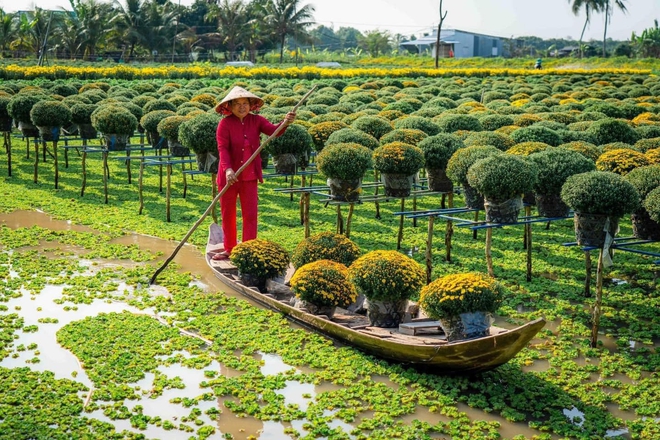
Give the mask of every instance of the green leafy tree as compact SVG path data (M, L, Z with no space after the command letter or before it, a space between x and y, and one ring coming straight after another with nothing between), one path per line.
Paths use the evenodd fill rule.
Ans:
M646 29L638 36L633 32L631 38L631 43L633 44L635 52L642 57L660 57L660 30L657 19L653 21L656 26Z
M602 56L605 57L607 56L606 48L607 34L608 23L609 23L615 7L616 7L623 12L626 13L627 9L624 3L627 0L614 0L612 1L608 0L604 0L605 24L604 28L603 43L603 51Z
M280 63L283 63L283 56L286 38L290 36L301 42L312 41L307 31L308 27L314 24L313 17L314 7L310 4L300 6L300 0L271 0L266 4L265 9L267 13L265 19L274 38L279 42L280 48Z
M391 39L391 35L386 31L375 30L373 31L367 31L359 44L373 57L377 57L381 53L389 51L391 47L390 43Z
M602 11L605 7L606 0L569 0L569 3L572 3L572 11L577 17L582 9L584 9L586 16L585 22L580 36L579 43L579 48L580 58L584 57L583 56L583 52L582 43L585 31L590 22L593 13L597 13Z
M241 0L222 0L218 5L212 4L209 12L206 17L207 20L217 22L217 36L225 49L225 59L230 61L238 58L238 51L242 46L246 31L248 20L246 6Z
M7 13L0 9L0 51L2 51L4 57L4 51L8 49L12 41L16 40L18 29L18 21L16 13Z

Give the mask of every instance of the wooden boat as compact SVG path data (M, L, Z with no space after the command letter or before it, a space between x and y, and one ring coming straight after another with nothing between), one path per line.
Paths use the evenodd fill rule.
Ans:
M538 319L513 329L505 329L493 326L490 329L490 335L481 338L452 342L447 341L437 321L416 320L399 328L386 328L370 327L368 320L365 316L338 309L332 319L319 315L313 315L304 309L296 308L291 305L290 296L279 299L280 295L260 292L257 288L244 286L238 277L237 270L228 260L217 261L212 259L213 254L222 250L222 232L220 227L213 223L210 228L209 239L206 252L206 261L219 279L250 299L265 307L282 313L294 322L322 333L331 338L355 347L367 353L390 361L418 366L428 367L429 371L447 373L474 373L495 368L509 361L532 340L545 324L544 319ZM284 285L278 284L280 292Z

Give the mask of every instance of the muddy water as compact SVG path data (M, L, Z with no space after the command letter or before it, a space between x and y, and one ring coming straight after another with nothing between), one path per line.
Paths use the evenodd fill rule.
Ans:
M60 321L56 324L39 324L39 331L35 333L21 333L14 345L36 343L40 352L40 364L25 363L35 355L30 349L19 353L19 357L2 360L0 366L10 368L25 366L41 371L52 370L57 378L73 378L91 388L92 384L74 356L56 343L55 332L68 323L101 313L126 311L143 314L153 313L148 310L137 310L123 303L98 301L88 305L80 304L76 310L65 311L52 300L61 297L63 286L48 286L33 299L26 294L7 303L8 308L22 315L26 325L36 325L39 317L53 317ZM236 418L224 405L224 401L209 402L201 400L198 406L203 412L214 406L222 411L216 424L218 429L211 439L220 439L229 434L236 439L256 438L268 440L289 438L284 429L291 427L305 435L304 420L296 420L290 423L267 421L263 422L250 417ZM186 385L184 390L167 390L157 399L145 398L135 402L125 402L129 409L138 404L144 406L144 413L177 423L177 419L189 413L190 409L169 402L174 397L196 397L203 393L199 385L205 378L202 370L194 370L177 364L170 366L159 366L159 371L171 377L180 376ZM242 297L217 279L207 265L201 252L193 246L185 245L174 260L184 271L194 273L199 279L199 287L215 291L220 290L230 295ZM84 232L95 232L88 228L53 219L40 212L17 212L9 214L0 214L0 223L13 228L38 226L54 230L72 230ZM288 381L284 389L278 390L288 404L296 404L304 411L319 393L337 389L336 385L326 384L317 385ZM499 432L503 438L511 438L521 434L528 438L541 434L524 424L510 423L498 415L472 409L460 403L458 409L472 419L496 421L501 425ZM113 240L117 244L136 245L142 249L163 255L154 265L159 265L174 250L178 243L145 236L130 235ZM191 434L175 430L168 431L150 424L147 430L141 431L131 427L128 421L112 421L103 415L102 410L86 415L115 425L117 429L143 433L147 438L172 439L187 439ZM263 361L262 373L269 376L294 369L275 355L260 352L255 356ZM433 424L449 421L446 417L420 408L416 412L401 419L405 424L417 419ZM136 264L123 261L92 261L81 259L80 264L88 267L90 272L107 265L125 265ZM215 362L204 369L217 371L227 376L241 374ZM147 391L153 386L154 373L149 373L136 385ZM524 370L529 372L545 371L549 365L547 361L539 360ZM564 412L566 417L579 424L581 414L574 408L567 408ZM330 427L339 427L347 434L355 427L336 419L330 423ZM168 294L162 287L150 286L154 294ZM548 323L547 328L556 333L560 321ZM628 414L611 411L626 421L635 416ZM385 376L373 379L395 387ZM626 434L626 430L611 430L609 436ZM215 423L204 414L199 418L209 425ZM332 416L332 411L326 411L325 416ZM118 292L128 287L119 286ZM505 322L496 322L502 327ZM362 419L370 414L361 414Z

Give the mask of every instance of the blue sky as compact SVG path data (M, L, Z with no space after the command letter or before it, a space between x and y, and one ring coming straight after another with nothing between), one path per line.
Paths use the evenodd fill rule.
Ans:
M448 12L443 28L454 28L504 37L533 35L545 38L565 38L570 36L578 40L585 18L583 13L578 16L573 15L568 0L443 0L443 9ZM303 0L302 4L310 3L316 7L315 18L318 23L337 29L342 26L352 26L362 31L374 29L387 30L407 36L412 34L420 35L438 25L439 17L439 0ZM628 14L615 10L608 31L608 36L617 39L628 39L633 31L639 34L642 30L654 26L653 19L660 19L660 0L626 0ZM0 0L0 6L6 11L30 9L34 5L46 9L70 8L68 0ZM595 15L585 34L585 40L602 39L604 24L604 15ZM194 0L181 0L181 5L190 5Z

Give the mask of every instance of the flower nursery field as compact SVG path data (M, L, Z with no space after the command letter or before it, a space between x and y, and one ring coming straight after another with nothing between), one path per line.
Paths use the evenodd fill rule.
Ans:
M57 190L52 157L40 162L34 183L34 148L14 129L11 139L12 175L8 176L6 147L0 150L0 439L139 438L520 439L660 439L660 297L655 279L660 270L655 257L615 251L612 266L606 269L598 347L590 347L592 293L586 297L584 251L561 245L575 240L572 219L532 224L532 280L527 282L522 227L512 226L494 229L492 251L495 276L509 291L495 321L508 327L543 316L548 324L511 362L492 371L469 377L438 375L379 360L287 323L282 316L254 306L206 279L208 270L192 248L160 275L157 286L147 282L164 257L164 249L146 245L145 235L177 243L205 210L213 196L210 174L188 174L184 199L181 164L173 166L169 223L157 165L146 167L142 184L145 208L139 213L139 159L132 153L130 184L123 152L109 153L108 203L105 199L101 154L88 154L85 195L81 196L82 158L76 148L68 148L68 168L64 164L61 139ZM105 77L56 79L35 75L0 81L0 102L22 94L53 96L67 106L112 103L142 110L154 101L168 101L178 115L204 114L234 85L242 85L266 100L262 115L276 122L315 84L318 89L298 112L297 124L308 133L306 150L322 150L334 132L351 127L371 137L354 135L371 148L390 141L416 144L439 133L453 134L462 147L488 144L521 156L551 147L577 151L594 160L611 151L624 151L599 162L601 169L623 173L638 167L660 164L660 79L648 72L601 71L530 75L493 72L483 75L447 74L437 77L364 77L297 79L278 78L110 79ZM268 168L259 195L259 237L277 242L290 252L304 238L299 195L282 192L293 184ZM401 207L399 198L355 204L350 238L364 251L396 249ZM463 272L486 272L483 232L454 226L452 261L445 261L444 224L436 219L432 278ZM401 250L424 266L428 219L404 219ZM311 195L310 232L336 231L337 210L315 194ZM442 196L434 194L416 198L416 210L438 209ZM209 218L189 240L203 250ZM620 222L620 237L633 235L629 215ZM324 185L323 175L306 175L305 184ZM65 221L52 228L40 222L43 216ZM642 248L659 254L660 244L651 243ZM362 197L373 196L374 188L366 185ZM463 206L463 195L457 194L453 204ZM410 197L404 209L413 210Z

